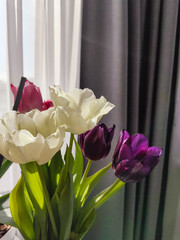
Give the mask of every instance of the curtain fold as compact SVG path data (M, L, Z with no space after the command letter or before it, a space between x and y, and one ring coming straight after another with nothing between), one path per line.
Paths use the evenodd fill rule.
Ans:
M175 73L176 77L179 81L175 83L175 87L177 88L177 94L175 99L173 99L173 102L176 102L175 109L174 120L174 124L172 130L172 135L171 139L172 139L169 146L169 156L172 160L168 163L168 167L167 190L164 194L164 199L163 227L162 240L166 240L170 239L175 240L180 236L180 230L179 226L180 218L180 193L179 189L180 175L180 156L179 151L180 133L180 77L180 68L177 68L177 72ZM180 42L180 38L178 38L178 43L177 53L178 57L176 63L176 67L178 67L180 63L180 47L179 49ZM180 24L180 16L179 18L179 26ZM163 215L161 214L160 218Z
M176 42L177 26L178 8L179 0L173 2L164 0L165 1L161 1L161 5L159 23L159 31L158 42L156 67L154 79L154 89L152 105L150 134L151 142L155 145L163 146L162 147L164 150L164 159L162 158L158 167L158 168L153 171L149 178L148 185L146 185L146 189L148 188L146 201L145 205L144 218L144 225L142 233L142 237L146 238L148 240L155 239L159 239L160 236L158 232L158 228L160 228L162 224L162 220L160 218L158 222L158 213L161 209L160 200L162 189L165 183L165 179L163 179L163 172L167 170L167 165L165 165L167 161L165 161L167 153L166 148L168 148L167 144L168 132L168 120L170 112L170 100L172 92L171 92L175 50ZM169 157L168 162L171 160ZM156 233L156 228L157 230L157 236Z
M7 0L6 2L7 16L7 38L8 46L7 50L8 60L8 83L15 82L13 83L18 84L20 79L22 75L23 77L23 46L22 25L22 0L18 1ZM8 89L8 96L9 104L8 108L11 109L11 107L13 100L12 96L10 93L10 89Z
M48 96L48 90L47 85L60 84L63 89L67 91L74 88L79 86L79 71L80 65L81 31L82 9L82 0L69 0L53 1L45 0L36 1L35 29L35 81L42 86L42 90L45 94L45 96Z
M7 59L8 63L7 86L9 86L7 89L7 101L6 105L7 111L12 109L13 103L13 97L10 90L10 83L12 82L16 85L18 85L20 80L23 75L23 48L22 25L22 0L18 1L7 0L6 3L6 8L7 14L6 12L7 20ZM17 164L12 164L11 168L9 170L6 174L1 180L0 189L0 194L4 194L8 192L9 190L13 188L14 185L18 180L20 176L20 172L19 167ZM9 184L7 186L7 179Z
M165 208L161 207L161 211L158 217L163 220L163 225L161 226L163 229L162 235L162 239L167 240L170 238L173 240L176 240L179 235L180 237L180 230L179 226L180 216L180 194L177 182L180 182L180 173L179 169L180 163L179 144L180 128L180 116L179 112L180 106L179 107L180 93L180 60L180 2L179 4L178 12L177 30L175 50L174 59L174 64L172 80L172 88L171 101L170 105L171 107L171 111L169 115L169 135L167 140L168 144L167 155L166 160L167 168L165 172L164 171L165 186L167 186L162 193L161 200L161 204ZM172 160L168 162L168 156ZM173 93L178 92L175 94Z
M177 56L179 33L179 0L172 1L166 0L149 1L145 0L129 1L125 0L115 1L117 0L105 1L102 4L94 0L88 0L84 3L83 10L82 45L81 64L81 87L88 87L93 89L97 95L104 95L117 106L107 117L103 119L106 123L112 125L113 121L116 125L116 130L115 139L112 145L112 152L114 149L120 129L125 128L132 134L139 132L143 133L148 137L150 145L156 145L163 148L163 155L159 164L153 171L149 177L137 184L126 184L124 191L120 192L108 203L99 210L99 215L97 218L97 224L87 237L87 239L95 238L99 240L104 239L139 240L164 240L164 232L169 233L169 239L178 239L178 235L172 235L172 224L168 225L167 215L170 205L170 199L168 200L167 194L170 190L172 174L168 176L168 166L172 167L172 162L170 150L171 136L173 126L173 117L174 111L172 99L175 99L175 88L178 78L175 74L177 67ZM105 180L100 184L105 185L108 181L113 179L112 171ZM94 168L104 164L99 162ZM177 193L173 200L177 200ZM115 208L118 213L114 214ZM174 218L178 219L177 214Z

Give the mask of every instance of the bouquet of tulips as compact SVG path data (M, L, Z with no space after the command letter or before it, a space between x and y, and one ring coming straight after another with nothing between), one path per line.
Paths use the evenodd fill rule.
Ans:
M64 92L59 86L53 86L49 87L51 100L43 102L40 89L26 79L21 92L17 111L13 110L6 113L0 120L0 152L5 159L1 165L0 176L5 172L12 162L19 163L21 170L21 176L18 182L10 194L5 195L0 198L0 222L6 224L17 227L26 240L81 240L90 228L95 220L96 210L104 203L127 182L137 182L149 174L159 161L162 150L158 147L149 147L147 138L142 134L137 134L130 136L126 130L121 131L114 153L112 161L108 165L89 176L89 172L92 162L106 157L110 150L115 128L114 124L110 129L103 123L98 124L102 117L115 107L102 96L98 100L90 89L75 89L68 93ZM112 167L117 179L112 185L98 193L95 197L90 197L91 192L96 186L100 179L107 171L107 170ZM61 148L63 144L66 132L70 133L69 143L64 154L61 153ZM11 84L11 89L16 100L20 90ZM83 166L83 156L88 160L85 170ZM75 148L75 152L71 149Z

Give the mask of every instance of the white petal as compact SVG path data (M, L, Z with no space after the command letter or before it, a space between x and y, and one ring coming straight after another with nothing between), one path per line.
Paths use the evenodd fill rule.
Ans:
M28 162L27 159L26 154L25 156L21 150L21 148L18 140L16 141L17 145L13 143L12 136L8 135L6 137L6 142L8 146L9 154L10 158L9 159L10 161L15 162L20 164ZM16 133L13 135L17 135L17 131Z
M25 114L19 114L18 117L19 119L20 129L25 129L29 131L33 136L36 136L37 134L36 126L34 122L31 117Z
M45 143L44 148L42 152L41 156L38 160L37 162L39 165L43 164L47 162L54 156L57 151L59 151L64 141L65 134L65 130L62 128L58 128L60 129L57 129L56 133L53 134L45 139Z
M32 111L27 114L15 114L11 112L7 114L0 121L0 153L9 160L13 162L20 163L25 163L33 161L37 161L39 164L43 164L49 161L53 156L61 147L63 143L65 134L65 128L56 127L55 111L52 107L51 110L48 110L41 112L37 110ZM10 122L14 122L13 123L11 128Z
M101 98L91 103L90 104L90 111L92 114L92 119L95 124L97 124L103 116L104 115L106 114L110 111L115 107L115 105L109 102L107 102L107 100L102 96Z
M70 124L70 120L69 113L68 114L69 108L67 107L62 107L58 106L55 111L54 113L56 114L54 116L56 120L56 124L59 126L64 126L67 130L67 128Z
M107 114L114 106L114 105L108 102L103 96L99 99L96 98L92 90L88 89L87 88L83 90L79 89L75 89L67 94L58 87L51 87L50 89L51 97L55 103L55 107L61 109L61 112L56 113L57 124L65 126L66 130L75 134L80 134L85 132L89 130L95 126L99 122L103 115ZM68 104L64 104L62 98L67 100Z
M1 118L0 120L0 133L3 137L4 136L7 134L8 130L3 120Z
M96 99L94 94L93 91L87 88L83 89L84 90L80 89L75 89L68 94L74 99L74 100L78 106L84 105L88 105L86 104L94 100L95 99Z
M37 131L45 137L47 137L51 134L56 131L55 119L54 119L52 114L50 113L52 112L48 112L51 114L48 116L45 111L41 112L39 112L39 113L34 120L37 130Z
M68 128L66 128L68 132L71 132L78 135L84 133L89 130L93 128L94 126L91 120L85 120L80 113L75 112L71 109L68 109L68 112L70 121L69 126L66 127Z
M69 105L69 101L66 97L66 95L64 91L59 88L61 87L57 86L53 86L49 87L49 90L52 102L53 102L54 107L61 106L67 106Z
M0 152L6 159L10 160L9 152L9 148L4 136L3 137L0 133Z
M38 133L36 137L35 137L25 130L23 130L16 132L12 135L12 139L9 139L8 143L9 147L10 160L17 163L25 163L35 161L39 162L37 163L39 164L43 164L49 161L54 155L61 147L63 143L65 135L65 129L61 128L54 133L52 135L45 139L42 135Z
M17 130L18 126L18 121L17 117L18 113L15 111L10 111L3 115L3 118L2 118L4 122L4 124L8 130L8 131Z
M83 118L80 113L75 112L74 110L70 108L58 107L55 112L55 116L57 123L58 126L62 126L65 127L66 131L69 132L73 133L78 135L85 132L89 130L94 126L91 120L88 121L84 119Z

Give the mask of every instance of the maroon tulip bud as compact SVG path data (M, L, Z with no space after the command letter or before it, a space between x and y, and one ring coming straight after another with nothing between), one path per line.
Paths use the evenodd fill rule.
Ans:
M114 133L115 125L108 129L105 124L99 124L96 126L91 130L86 132L86 133L79 135L79 142L83 153L87 159L94 160L98 160L107 156L110 150L111 146L111 142L114 135Z
M125 182L135 182L139 181L150 173L152 170L158 163L160 159L160 155L162 154L162 149L159 147L154 146L152 147L148 147L148 141L146 137L142 134L138 134L138 133L130 137L128 132L124 130L123 129L120 133L119 139L113 156L113 161L112 165L115 171L115 175L121 180Z
M52 103L51 99L48 100L43 102L42 108L41 111L47 110L48 108L53 107L53 103Z
M37 109L41 110L42 108L43 103L41 94L40 89L41 88L37 87L31 82L27 80L26 81L23 90L23 91L19 105L18 110L21 113L23 113L31 111L33 109ZM11 90L14 96L14 100L15 99L18 91L18 87L15 87L12 83L11 86Z

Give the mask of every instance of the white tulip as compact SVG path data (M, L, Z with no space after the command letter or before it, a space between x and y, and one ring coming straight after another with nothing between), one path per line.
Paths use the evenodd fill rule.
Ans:
M63 143L65 135L65 131L64 127L56 127L54 115L53 108L40 112L38 109L32 111L25 114L19 114L15 111L11 111L5 114L0 121L0 152L3 156L9 160L20 164L35 161L40 165L45 163L49 161L61 147Z
M65 93L59 86L53 86L48 89L50 89L50 95L54 106L56 110L55 114L56 116L57 124L65 126L66 131L76 134L81 134L91 129L100 121L102 117L110 111L115 106L109 102L102 96L98 100L95 96L92 90L86 88L85 90L79 89L75 89L69 93Z

